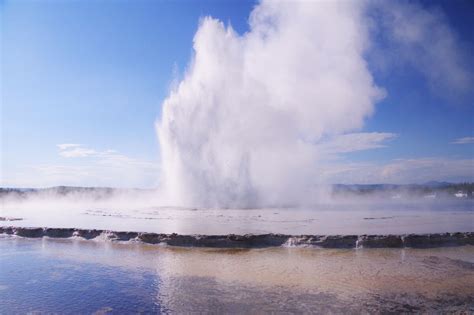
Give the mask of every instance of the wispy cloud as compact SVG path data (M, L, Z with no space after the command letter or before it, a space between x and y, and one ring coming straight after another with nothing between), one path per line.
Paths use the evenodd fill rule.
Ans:
M397 135L393 133L369 132L371 133L353 133L335 136L317 145L318 150L323 153L332 155L379 148L387 147L386 146L385 142L395 138Z
M58 144L57 147L61 150L65 150L77 147L79 147L82 145L80 144L66 143L64 144Z
M59 150L58 154L62 158L59 163L49 164L39 164L23 166L21 170L10 170L2 184L6 186L29 187L40 187L64 185L77 186L95 186L128 187L145 188L156 187L159 179L159 169L157 161L150 161L127 156L112 149L102 150L98 150L79 144L66 143L56 145Z
M452 144L473 144L474 142L474 137L462 137L464 138L459 138L453 141Z
M113 165L118 167L126 165L145 166L149 166L152 164L143 161L126 156L113 149L109 149L101 151L89 148L81 144L58 144L57 146L59 149L59 156L67 158L95 158L97 164L106 165Z
M98 152L94 150L84 147L80 144L58 144L57 146L59 149L59 155L63 157L70 158L80 158L94 156L98 154Z

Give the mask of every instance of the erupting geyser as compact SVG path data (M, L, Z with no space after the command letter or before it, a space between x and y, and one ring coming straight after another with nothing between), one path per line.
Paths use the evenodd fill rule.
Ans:
M263 1L254 8L249 18L249 31L241 36L230 27L210 17L203 18L194 39L194 57L182 80L164 101L161 121L156 124L161 148L164 188L171 204L188 206L251 207L308 203L317 198L316 185L323 184L320 176L322 155L317 146L329 138L359 129L363 126L364 119L373 113L375 104L384 97L385 91L376 85L365 58L373 43L370 36L373 22L366 10L379 4L362 1L340 1L308 2ZM409 11L382 8L381 13L387 16L384 27L396 29L393 41L404 42L404 49L420 49L426 39L416 33L406 37L396 25L410 21ZM413 26L410 31L436 27L436 19L428 23ZM432 52L428 57L436 60Z
M314 146L322 137L362 127L364 118L372 113L375 102L383 96L383 91L375 85L363 56L367 48L367 30L363 21L363 6L358 2L325 2L316 6L310 3L293 3L264 1L255 8L249 17L250 31L240 36L230 27L212 18L203 18L194 39L194 58L184 78L164 102L162 119L157 126L162 155L164 187L173 203L185 205L240 207L295 203L307 200L314 194L311 190L318 181L318 153Z

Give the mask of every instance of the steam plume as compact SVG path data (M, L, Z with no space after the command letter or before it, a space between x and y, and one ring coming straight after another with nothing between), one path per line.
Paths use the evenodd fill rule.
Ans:
M359 1L332 1L308 2L264 1L255 7L249 18L250 31L242 35L237 34L232 28L213 18L203 18L194 39L194 57L183 79L163 103L162 120L156 124L161 147L164 187L172 203L179 205L235 207L298 204L303 201L310 202L316 197L314 186L320 183L318 167L321 154L316 145L325 139L363 128L365 118L373 113L375 104L384 97L385 91L376 85L364 57L372 45L369 30L370 22L366 11L369 3Z

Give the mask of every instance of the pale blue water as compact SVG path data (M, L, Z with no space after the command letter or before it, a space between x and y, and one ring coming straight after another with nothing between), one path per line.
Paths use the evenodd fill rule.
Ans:
M157 274L148 270L138 269L132 270L119 267L73 260L67 258L67 252L62 255L52 255L45 253L40 242L36 241L14 240L1 240L0 245L1 258L0 285L0 314L12 314L34 312L73 314L112 311L120 313L155 313L160 311L160 306L157 300L153 298L159 295L160 280Z
M243 250L175 248L138 244L120 244L72 239L30 239L2 236L0 240L0 314L49 314L53 313L66 314L205 313L303 313L422 312L474 311L474 246L425 250L407 249L391 249L331 250L292 248L276 248Z

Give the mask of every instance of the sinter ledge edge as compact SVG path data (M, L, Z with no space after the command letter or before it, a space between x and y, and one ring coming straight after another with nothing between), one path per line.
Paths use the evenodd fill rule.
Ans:
M165 234L142 232L130 232L89 229L67 228L25 227L0 226L0 234L12 235L30 238L48 237L53 238L66 238L75 237L89 240L93 239L115 241L126 241L175 246L194 247L235 248L258 248L280 246L302 246L328 248L402 248L406 247L421 248L427 248L451 246L474 245L474 232L440 233L427 234L379 235L296 235L274 234L255 234L237 235L233 234L223 235L195 235Z

